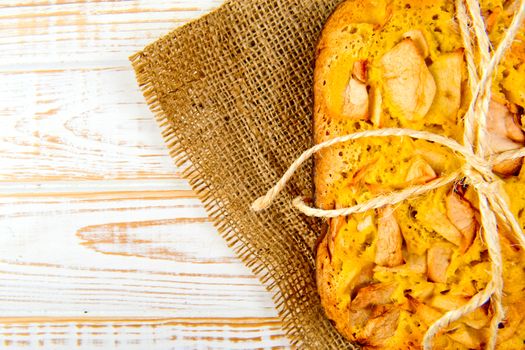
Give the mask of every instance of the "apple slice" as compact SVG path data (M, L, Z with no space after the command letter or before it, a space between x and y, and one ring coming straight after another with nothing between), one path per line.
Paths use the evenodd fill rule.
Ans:
M420 120L426 115L430 108L434 99L436 92L436 84L433 77L426 64L423 56L414 41L409 38L404 39L381 58L380 63L384 85L385 97L393 108L392 112L401 118L408 120Z

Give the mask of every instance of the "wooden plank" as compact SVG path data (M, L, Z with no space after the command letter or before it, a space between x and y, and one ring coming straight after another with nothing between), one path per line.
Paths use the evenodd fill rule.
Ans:
M179 179L179 174L168 154L153 116L147 107L135 81L131 66L105 69L64 69L48 71L0 73L0 97L2 128L0 135L0 152L2 156L2 166L0 170L0 182L75 180L154 179Z
M3 0L0 5L0 50L1 54L0 70L15 66L44 66L65 67L71 62L89 62L90 66L99 61L101 67L107 67L109 62L116 61L122 64L128 56L174 28L215 8L221 4L223 0L190 0L174 1L170 0L146 1L98 1L94 2L79 0L55 1L41 1Z
M150 319L85 319L80 322L74 319L55 319L51 320L39 319L12 319L0 320L0 347L11 349L69 349L76 348L89 349L93 348L138 349L202 349L209 348L222 349L285 349L288 345L288 340L282 336L280 322L272 318L184 318Z
M269 295L254 276L240 263L213 228L199 202L190 191L139 191L95 194L41 194L36 197L5 196L0 198L0 267L0 315L5 317L40 316L129 316L180 317L190 315L194 317L243 317L247 315L262 317L276 317L275 310Z

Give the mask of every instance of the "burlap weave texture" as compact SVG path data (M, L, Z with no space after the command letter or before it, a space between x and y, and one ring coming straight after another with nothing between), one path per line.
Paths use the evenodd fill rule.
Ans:
M321 230L319 221L301 215L290 206L291 200L298 195L312 195L312 165L303 167L276 205L260 213L250 211L251 202L270 188L302 151L311 146L312 90L315 48L322 26L340 0L231 0L210 14L175 30L131 57L138 82L151 109L155 113L171 155L178 165L187 165L184 175L200 198L222 236L272 293L286 332L293 344L304 349L354 348L338 334L324 315L315 286L314 259L314 245Z

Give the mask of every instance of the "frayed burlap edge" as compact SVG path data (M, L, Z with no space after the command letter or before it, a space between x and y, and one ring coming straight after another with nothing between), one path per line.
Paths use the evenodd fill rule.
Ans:
M235 230L218 201L213 190L203 178L200 170L190 159L190 151L174 129L159 97L160 90L155 84L158 77L154 74L149 57L160 50L166 49L166 44L175 37L183 37L198 26L209 25L208 19L217 16L222 16L225 12L251 7L264 10L264 6L280 1L253 1L249 4L240 5L242 0L227 1L224 5L207 15L189 23L177 29L130 57L131 62L139 85L150 109L154 113L163 138L176 165L185 167L182 174L205 207L206 211L220 234L243 262L259 279L272 294L275 305L283 324L283 329L294 347L317 349L351 349L355 348L340 336L325 317L319 302L315 301L315 309L310 316L300 317L295 309L299 309L297 300L290 300L290 295L285 293L281 284L268 269L268 264L262 261L260 256L254 253L254 248L240 240L241 233ZM309 9L299 13L303 15L309 11L319 11L323 20L318 21L318 32L326 18L338 2L337 0L329 1L305 1L298 0L289 2L288 6L295 6ZM267 184L271 184L279 173L280 169L273 176L268 178ZM284 197L283 202L288 202L297 192ZM268 17L279 16L279 13L268 13ZM247 198L248 202L261 193L254 193L252 198ZM282 164L283 169L289 165L287 161ZM313 249L313 244L311 238L308 245ZM262 22L273 18L261 18ZM309 45L315 48L315 43ZM290 159L296 157L290 154ZM308 298L313 298L310 293ZM278 206L275 210L281 210Z
M155 114L155 118L160 129L162 137L176 166L179 167L186 166L182 173L182 177L188 181L192 189L203 204L207 214L218 231L227 244L242 261L256 276L271 294L280 318L283 323L283 328L293 347L301 345L301 340L296 337L293 332L293 320L289 320L289 314L285 307L283 298L265 267L259 263L258 259L247 250L240 245L237 245L236 232L230 228L224 218L217 210L212 198L214 193L207 191L206 183L201 180L199 172L188 159L186 151L177 138L177 134L172 129L170 123L159 102L154 87L150 80L150 77L144 69L147 65L142 61L140 52L129 57L136 74L137 81L141 88L142 92L151 111Z
M235 231L230 228L227 223L217 210L212 198L214 193L208 192L206 184L201 180L199 172L192 164L189 160L185 149L179 142L176 135L171 128L170 123L159 102L154 87L150 80L150 77L144 69L146 65L141 59L141 54L140 52L131 56L132 65L136 73L136 79L141 88L142 92L151 111L155 114L155 118L160 129L162 137L176 166L179 167L186 166L182 173L182 177L188 181L192 189L203 204L207 214L218 231L227 244L242 261L256 276L271 294L280 318L283 323L283 328L286 334L290 339L292 346L299 346L302 342L293 333L294 328L293 321L288 318L289 314L285 307L283 298L265 267L259 263L258 259L247 250L240 245L236 245L237 241Z

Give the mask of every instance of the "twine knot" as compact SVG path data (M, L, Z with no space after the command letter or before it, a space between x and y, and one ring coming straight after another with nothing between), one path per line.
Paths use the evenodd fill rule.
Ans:
M445 174L426 184L410 187L390 194L378 196L368 201L346 208L327 210L311 207L304 198L298 197L293 200L293 206L308 216L329 218L344 216L392 205L446 185L463 179L476 190L478 196L481 225L480 233L487 247L491 268L491 278L485 289L477 293L465 304L457 309L449 311L428 328L423 341L425 350L431 349L433 337L450 324L478 308L490 300L494 311L490 324L490 335L486 349L494 349L496 345L498 326L505 317L502 302L503 291L502 260L497 218L509 226L520 246L525 249L525 236L519 223L512 213L505 199L504 182L492 172L493 166L501 161L525 157L525 148L491 155L488 151L486 120L491 95L492 75L514 39L525 16L525 0L519 0L520 4L519 9L500 44L491 57L490 43L483 20L479 3L475 0L456 0L456 14L463 42L472 99L464 118L463 145L450 138L428 132L402 128L388 128L358 132L334 138L316 145L302 153L292 164L282 177L267 193L254 201L251 207L255 212L269 207L283 189L298 168L315 153L337 144L370 137L409 137L437 143L447 147L463 158L465 163L462 168L450 174ZM477 49L480 61L476 65L473 44Z
M493 193L497 192L501 189L500 185L503 181L493 173L492 169L492 165L489 160L485 160L483 165L480 167L474 167L470 161L469 158L465 158L466 162L464 166L462 167L461 172L465 177L465 182L473 187L477 190L485 194Z
M465 165L463 166L462 171L468 178L480 176L487 178L494 179L498 177L492 172L493 165L490 159L485 159L473 154L471 155L466 155L464 159L465 159Z

